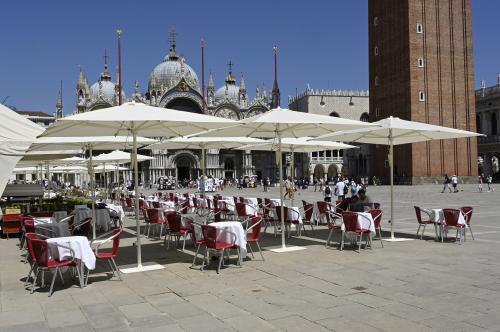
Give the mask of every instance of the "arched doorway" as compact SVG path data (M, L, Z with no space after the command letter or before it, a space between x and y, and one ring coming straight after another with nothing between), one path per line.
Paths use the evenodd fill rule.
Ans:
M197 177L196 170L196 162L191 156L187 155L182 155L175 159L176 175L177 179L180 184L185 180L189 180L193 179Z
M234 160L229 158L225 160L224 165L224 178L233 178L235 177L234 170Z
M335 164L331 164L328 168L328 180L332 180L337 174L337 172L338 170L336 165Z
M314 169L314 178L318 180L323 179L324 179L325 171L325 169L323 165L321 164L317 164Z
M166 109L167 108L188 112L197 113L203 113L200 107L194 100L186 98L175 98L166 105Z

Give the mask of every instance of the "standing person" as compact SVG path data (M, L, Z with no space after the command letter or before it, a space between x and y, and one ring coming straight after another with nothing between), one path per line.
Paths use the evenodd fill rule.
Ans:
M324 201L330 203L331 201L332 196L332 192L331 188L328 183L327 183L324 190Z
M324 191L324 180L322 177L319 181L319 186L320 184L319 191L322 192Z
M318 182L317 178L314 177L313 179L314 187L314 191L316 192L317 190Z
M284 199L288 195L289 198L291 198L291 191L290 193L291 181L290 182L289 178L286 178L284 182L285 189L285 193L283 197Z
M490 175L488 175L487 180L488 188L488 192L494 191L494 189L492 185L492 176Z
M455 193L459 192L458 187L458 177L457 175L453 175L451 178L451 182L454 189L454 193Z
M265 178L263 180L263 191L266 192L268 191L268 180L269 179Z
M483 188L484 179L484 175L482 174L478 176L478 188L479 192L482 192Z
M451 194L452 191L450 185L451 181L447 174L444 175L443 188L441 193L444 193L447 188Z
M340 180L339 180L335 186L335 189L337 197L338 200L343 201L345 198L345 193L346 185L344 181Z

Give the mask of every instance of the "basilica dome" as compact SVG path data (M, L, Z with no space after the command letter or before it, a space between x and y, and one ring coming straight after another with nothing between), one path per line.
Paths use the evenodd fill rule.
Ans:
M90 90L93 97L96 98L100 96L106 100L114 100L115 98L115 83L111 81L105 81L101 80L91 85Z
M229 99L237 101L239 97L239 87L234 84L226 83L226 84L218 89L215 93L215 97L216 101L218 101L222 100L227 96Z
M167 91L176 86L182 78L194 89L199 92L199 86L197 74L195 72L191 67L184 62L184 59L176 54L175 49L173 49L164 59L162 63L158 64L153 70L150 75L149 82L149 89L164 87L163 88Z

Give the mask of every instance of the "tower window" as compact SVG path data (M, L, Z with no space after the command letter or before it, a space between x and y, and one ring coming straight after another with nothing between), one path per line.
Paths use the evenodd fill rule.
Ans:
M419 93L419 101L423 102L424 100L425 102L425 92L421 91Z
M377 118L380 114L380 108L377 106L375 109L375 114Z
M423 33L423 25L421 23L417 23L417 28L416 26L417 32L418 33L420 34Z
M379 84L379 77L377 76L375 76L374 82L375 86L378 86Z
M373 25L376 26L378 25L378 17L374 17L373 21Z
M379 48L376 46L375 45L374 52L375 56L378 56L379 54Z
M418 67L423 68L424 66L424 59L422 58L418 58L417 63Z

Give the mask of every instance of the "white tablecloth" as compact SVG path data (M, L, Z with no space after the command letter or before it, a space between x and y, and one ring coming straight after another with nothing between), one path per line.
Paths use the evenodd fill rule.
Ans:
M245 204L245 213L248 215L254 215L254 216L258 215L258 206Z
M86 267L90 270L95 269L96 259L95 255L90 246L89 242L87 238L83 236L71 236L67 237L63 237L47 239L49 246L51 256L55 259L62 259L71 256L71 253L68 249L56 246L55 244L60 244L71 248L74 252L74 257L82 261Z
M113 211L118 215L121 222L123 222L125 215L124 211L123 210L122 206L118 205L111 204L107 204L106 208L111 211Z
M299 224L302 224L303 222L299 207L288 207L287 212L287 216L288 220L296 220L298 219Z
M56 221L58 221L67 217L67 211L55 211L52 216L55 220Z
M160 203L160 207L165 210L171 211L175 210L175 202L171 201L161 201Z
M226 203L226 206L230 213L235 213L235 205L233 199L227 200L223 199L225 200L218 200L218 208L223 210L224 206L223 202Z
M217 241L223 241L227 243L231 243L235 240L234 244L239 245L241 253L241 257L246 257L247 253L246 244L247 246L246 236L245 232L241 223L237 221L228 221L224 222L219 222L210 224L218 229L217 236Z
M87 218L92 217L92 210L88 208L79 208L81 209L76 209L73 211L74 217L74 221L75 225L77 225L81 222Z
M281 204L281 199L272 198L270 199L271 203L271 207L274 208L277 206L280 206Z
M51 223L55 222L53 217L36 217L32 220L34 220L34 225L41 225Z
M244 198L244 203L257 207L258 207L258 202L257 198L253 197L246 197L248 198Z
M370 213L360 212L356 214L358 214L357 222L358 228L363 229L369 229L372 237L375 236L376 232L374 223L372 215ZM345 232L345 226L343 223L341 226L341 230Z
M430 217L432 221L433 221L438 224L441 225L444 220L444 214L443 209L432 209L431 212L432 212ZM462 212L459 215L458 224L463 225L465 225L466 224L465 219Z

